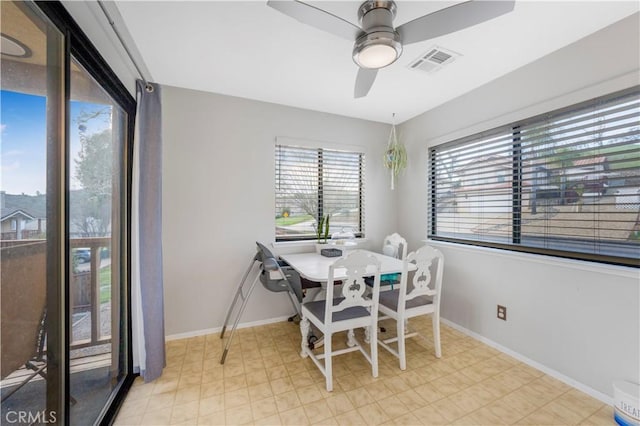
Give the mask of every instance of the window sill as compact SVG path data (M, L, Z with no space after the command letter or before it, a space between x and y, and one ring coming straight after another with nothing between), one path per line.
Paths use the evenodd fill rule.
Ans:
M287 254L309 252L315 251L317 240L312 240L290 241L281 241L272 243L272 247L280 254ZM357 245L353 248L365 248L368 244L367 238L356 238Z
M518 259L547 265L551 265L598 273L610 274L628 278L638 278L638 269L630 266L613 265L574 259L570 259L536 254L505 250L500 249L441 241L427 239L423 241L430 245L444 247L471 252L489 254L492 256L499 256L510 259Z

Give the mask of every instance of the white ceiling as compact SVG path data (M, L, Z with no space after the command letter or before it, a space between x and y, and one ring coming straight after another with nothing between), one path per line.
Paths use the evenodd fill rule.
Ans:
M398 62L380 71L368 97L353 100L353 89L357 68L351 57L353 43L295 21L267 6L265 1L118 1L116 5L154 81L162 84L247 98L383 122L391 122L394 112L399 123L437 106L563 47L638 11L640 2L634 1L519 1L513 12L476 26L445 36L407 46ZM444 69L432 74L408 69L407 65L434 45L459 53L460 57ZM458 2L454 1L400 1L394 25L398 25ZM315 5L356 24L359 1L311 1Z

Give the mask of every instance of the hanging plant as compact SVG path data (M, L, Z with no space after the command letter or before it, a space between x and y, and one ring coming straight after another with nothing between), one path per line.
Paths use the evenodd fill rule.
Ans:
M389 138L388 146L383 159L384 166L390 170L391 178L391 190L394 190L395 186L395 180L400 173L407 167L407 154L404 145L398 141L397 137L395 124L393 124Z

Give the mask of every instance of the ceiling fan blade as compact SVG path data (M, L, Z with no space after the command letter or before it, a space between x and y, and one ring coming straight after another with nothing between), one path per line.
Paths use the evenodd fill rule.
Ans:
M360 98L366 96L370 90L375 80L377 75L378 69L371 69L359 68L356 79L354 93L354 98Z
M404 45L434 38L466 28L486 21L512 11L514 8L515 0L500 0L490 1L475 0L454 5L421 17L399 26L396 30L400 35Z
M296 0L292 1L280 0L268 0L267 5L303 23L346 39L352 41L356 39L362 31L359 27L337 16L308 4Z

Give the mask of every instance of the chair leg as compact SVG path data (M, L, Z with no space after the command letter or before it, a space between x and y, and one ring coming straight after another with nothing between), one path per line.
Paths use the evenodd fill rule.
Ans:
M300 356L305 359L308 355L305 348L308 348L308 337L310 329L310 324L308 318L302 317L300 322L301 338L302 338L301 343L301 349Z
M441 358L441 352L440 329L440 319L438 314L434 313L432 316L432 320L434 340L435 352L437 358Z
M378 331L377 324L366 328L369 330L370 346L370 352L372 367L372 376L377 379L378 375L378 340L377 335Z
M326 383L326 388L329 393L333 390L332 375L332 334L328 333L324 337L324 359Z
M405 340L405 320L399 317L396 322L397 328L397 335L398 355L400 367L401 371L406 369L406 363Z

